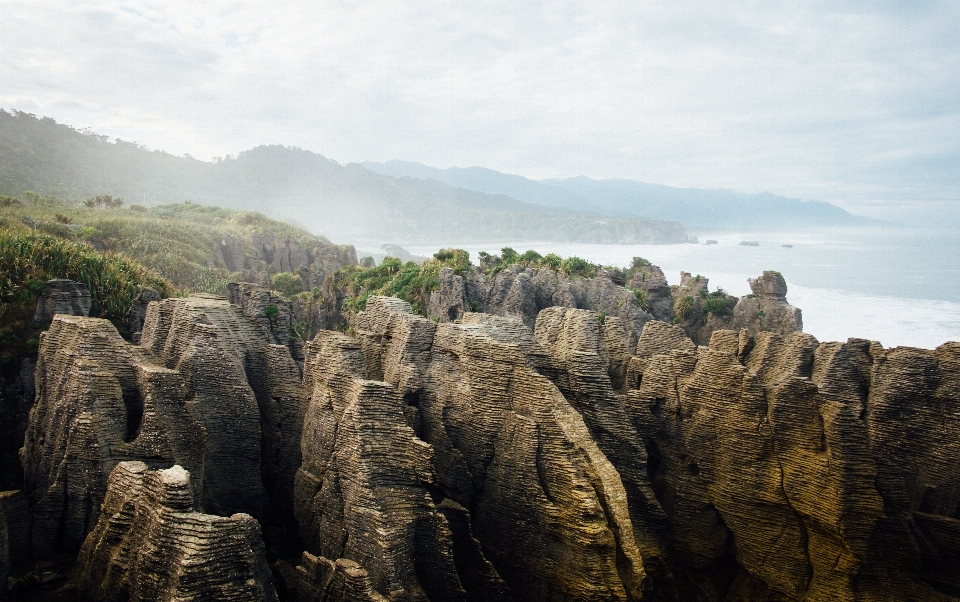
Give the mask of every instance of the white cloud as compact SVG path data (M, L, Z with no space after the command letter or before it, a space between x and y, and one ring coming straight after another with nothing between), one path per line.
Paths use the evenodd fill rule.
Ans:
M571 176L624 177L684 186L723 187L837 201L848 206L882 200L894 202L960 200L960 41L960 6L954 3L696 2L453 1L313 2L45 2L0 2L0 106L28 111L179 154L210 158L268 142L302 146L341 161L408 159L443 167L477 165L535 177Z

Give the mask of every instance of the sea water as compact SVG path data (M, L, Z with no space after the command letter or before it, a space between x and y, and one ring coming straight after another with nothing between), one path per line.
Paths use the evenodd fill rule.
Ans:
M642 257L661 267L671 284L678 284L681 270L709 278L710 291L720 287L737 297L751 292L746 279L758 276L765 270L781 271L788 283L788 302L802 309L804 330L824 342L855 337L879 340L885 347L912 346L932 349L949 340L960 340L960 234L951 230L876 227L872 228L843 228L796 232L742 233L733 232L699 234L700 244L648 245L592 244L513 241L495 244L457 244L455 240L443 245L407 247L412 254L430 256L441 246L468 249L475 263L480 250L499 255L501 247L510 247L521 253L530 248L542 254L555 253L564 257L575 255L599 264L626 267L634 257ZM758 242L759 246L739 245L742 241ZM717 244L703 244L707 239L716 240Z

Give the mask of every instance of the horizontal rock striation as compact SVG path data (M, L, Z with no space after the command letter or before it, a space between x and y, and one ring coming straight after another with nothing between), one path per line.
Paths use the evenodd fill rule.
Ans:
M76 550L96 523L110 472L119 461L139 460L154 468L179 464L190 470L194 495L205 511L225 515L243 511L258 518L289 516L287 524L269 526L295 531L292 521L293 476L299 464L299 443L303 412L298 369L285 346L270 344L267 333L224 299L209 297L161 300L148 305L140 347L124 342L110 322L92 318L57 316L42 340L37 369L37 393L22 454L26 492L32 508L32 554L40 558L59 549Z
M437 324L410 313L409 305L387 298L371 297L356 321L368 377L381 378L397 388L415 433L434 448L436 479L435 497L441 497L461 524L470 523L470 531L461 533L463 556L473 557L471 574L460 581L489 583L494 574L504 581L513 599L532 600L573 599L622 600L640 598L645 577L623 486L615 470L597 446L582 419L552 382L532 368L523 349L532 349L534 341L513 342L525 329L517 322L469 314L462 324Z
M257 521L245 513L222 517L196 512L189 474L179 466L157 471L148 470L143 462L120 462L110 474L108 488L97 524L87 537L80 551L75 572L75 586L79 600L171 602L183 600L218 600L242 602L267 602L276 600L271 573L268 567Z
M943 570L960 549L946 544L950 535L933 540L918 525L941 524L941 535L957 524L959 472L938 458L957 457L956 437L960 428L956 390L941 385L954 379L956 343L931 351L898 348L889 351L867 341L819 344L810 335L761 333L752 341L728 331L719 331L709 347L654 356L644 371L641 386L627 394L631 418L651 455L648 474L673 528L673 546L687 551L691 568L729 565L732 556L752 577L789 600L911 599L942 600L956 585L955 572ZM714 580L713 588L726 586Z
M322 285L327 276L344 266L357 264L356 251L352 245L335 245L322 238L301 241L293 238L260 234L252 234L248 239L240 239L225 235L213 243L211 256L207 263L213 267L223 267L232 272L240 272L244 280L269 286L270 274L281 272L292 272L300 274L305 290ZM252 219L256 219L256 215L248 214ZM237 219L244 219L242 214Z
M609 275L605 274L591 278L572 278L547 268L524 269L514 264L487 278L478 270L463 276L455 275L449 267L441 270L439 290L431 294L427 314L444 322L457 320L469 311L480 312L519 319L532 330L540 310L555 306L593 310L617 317L624 323L628 337L628 345L632 350L644 325L654 317L637 305L635 294L622 286L615 284Z
M441 269L438 289L430 293L426 314L442 322L456 321L471 311L518 319L533 330L540 311L552 307L566 307L598 312L620 319L626 334L628 349L633 352L645 325L652 320L679 324L694 343L706 345L714 331L725 329L746 330L750 333L769 331L785 334L802 331L801 312L786 301L786 283L780 273L767 271L759 278L749 280L752 293L739 299L721 292L708 293L708 278L682 272L680 285L671 287L658 266L639 262L627 271L601 269L599 275L589 278L567 276L546 267L528 268L513 264L488 276L478 269L457 276L450 267ZM710 306L704 302L714 296Z
M37 308L34 317L34 322L47 324L58 314L88 316L92 305L92 301L89 289L85 284L66 279L53 279L48 281L39 295Z
M340 579L368 581L370 589L393 600L466 600L466 594L459 581L453 555L453 537L445 517L438 512L429 491L433 486L432 447L415 436L404 415L402 399L393 385L364 378L365 367L359 341L325 330L308 345L305 384L312 393L305 421L302 448L304 461L296 477L297 516L307 552L317 556L307 563L325 565L325 577L313 579L308 589L320 589L322 600L351 600L342 589L354 589L337 583ZM308 569L310 575L321 569ZM362 599L375 599L372 593Z
M758 302L765 327L717 328L741 323L737 313L709 316L694 332L710 342L699 346L688 336L694 323L645 320L578 307L577 290L546 272L501 270L490 293L504 315L464 311L474 280L443 272L453 311L437 322L417 315L400 299L371 296L348 334L324 330L304 347L302 370L259 313L272 298L256 286L234 290L239 306L209 295L147 304L140 345L130 345L103 319L58 315L42 339L36 373L37 394L23 453L25 491L0 493L0 575L18 562L80 552L72 584L83 599L273 599L270 557L279 599L332 601L631 600L701 601L958 600L960 588L960 342L933 349L883 348L876 342L821 343L800 331L799 313L785 303L783 278L772 272L753 282L755 294L735 303L707 292L707 281L686 275L684 293L714 308ZM623 291L637 301L660 286L652 266L646 273L652 288L620 287L610 273L580 287L610 301Z

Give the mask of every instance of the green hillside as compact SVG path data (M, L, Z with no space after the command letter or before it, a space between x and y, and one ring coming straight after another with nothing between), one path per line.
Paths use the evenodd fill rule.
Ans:
M266 213L272 217L294 218L312 231L342 242L358 241L407 243L490 242L509 240L675 243L687 241L687 234L678 222L631 218L612 218L520 202L506 196L479 193L438 182L383 176L356 164L341 165L318 154L299 149L276 146L259 146L227 160L211 163L149 150L138 145L72 129L49 118L40 119L25 113L0 111L0 194L14 195L27 190L75 201L108 193L147 206L191 200L195 203Z

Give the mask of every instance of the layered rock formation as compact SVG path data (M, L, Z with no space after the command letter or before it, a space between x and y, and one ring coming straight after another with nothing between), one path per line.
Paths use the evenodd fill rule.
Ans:
M786 300L787 287L784 278L779 272L765 271L761 277L748 280L753 294L740 299L733 310L733 326L737 329L747 329L753 331L769 331L783 334L802 331L802 317L800 309L789 305Z
M434 448L436 479L434 497L452 508L459 524L471 526L459 534L461 584L473 583L526 600L577 599L630 599L640 597L645 576L622 482L593 439L581 416L571 407L558 389L529 364L524 349L535 351L536 344L520 323L472 313L461 324L437 324L410 313L409 305L392 299L373 297L356 322L368 378L384 379L396 388L414 432ZM470 592L472 599L487 599L490 593ZM525 332L526 343L515 342Z
M223 267L233 272L239 272L245 280L269 287L269 273L294 272L301 276L306 291L315 286L321 286L328 275L345 266L357 264L356 251L352 245L335 245L319 237L304 243L292 238L255 234L247 240L241 240L226 235L213 244L211 263L216 267Z
M672 288L673 310L677 321L696 344L707 345L713 333L719 330L745 330L749 333L773 332L785 335L802 331L802 317L800 309L792 306L786 301L787 285L780 272L765 271L761 277L747 280L753 293L739 298L720 291L709 292L709 278L682 272L680 285Z
M66 279L52 279L47 282L40 294L36 311L34 317L34 322L48 324L56 314L61 314L85 316L89 315L92 302L89 289L82 283Z
M125 319L128 331L133 342L139 344L144 322L146 318L147 308L150 302L162 300L162 295L154 289L146 286L136 297L125 315Z
M244 514L221 517L196 512L189 473L179 466L151 472L143 462L121 462L111 471L107 493L102 505L98 522L86 539L78 557L75 582L78 599L93 601L127 601L172 602L182 600L219 600L265 602L276 600L271 573L266 561L259 525L251 516Z
M509 266L488 277L479 268L461 276L446 267L440 273L438 290L431 292L426 308L427 315L442 322L459 320L468 310L518 319L532 329L541 310L551 307L564 307L590 310L618 318L624 326L628 348L632 353L645 324L652 320L680 324L694 343L706 345L714 331L725 329L746 330L752 333L770 331L783 334L802 331L801 311L786 302L786 282L778 272L766 272L760 277L749 281L753 293L740 299L720 292L709 293L707 278L682 272L680 285L671 288L659 267L641 261L626 272L602 270L593 278L570 277L546 268L524 268L518 265ZM708 310L705 301L716 296L722 303L713 305L713 311Z
M237 306L212 296L157 301L147 307L140 346L127 344L105 320L58 315L41 342L35 402L23 456L27 477L25 493L0 493L7 548L0 533L0 574L19 561L80 552L71 587L84 599L271 599L273 578L264 564L270 558L280 599L333 601L508 600L957 600L960 586L960 343L947 343L936 350L884 349L876 342L820 343L802 332L775 273L752 282L766 329L718 329L699 347L687 336L686 325L647 319L639 332L631 317L578 308L576 294L613 299L622 289L609 273L577 286L531 271L504 270L491 304L510 316L457 311L438 322L416 315L400 299L370 297L351 334L323 331L304 348L303 372L260 314L270 295L258 288L236 288ZM471 280L446 273L449 308L470 297ZM538 308L533 330L524 322L537 293L569 302ZM697 299L708 283L688 278ZM658 290L656 272L648 269L649 289Z
M141 347L124 342L109 321L91 318L57 316L42 340L37 370L37 400L31 412L22 458L25 471L25 489L32 507L32 554L38 558L59 550L76 550L96 522L111 470L122 460L140 460L157 469L179 464L190 470L194 494L206 511L221 514L245 512L258 518L292 515L292 480L299 462L299 435L303 414L298 369L284 346L270 344L268 335L223 298L197 297L157 301L148 307Z
M440 273L440 289L431 295L427 314L443 322L454 321L471 311L518 319L532 330L540 310L554 306L587 309L618 317L626 327L628 346L633 349L643 326L654 317L639 307L634 293L615 283L607 273L593 278L572 278L547 268L524 269L514 264L487 278L479 269L464 276L455 275L451 269L445 267Z

